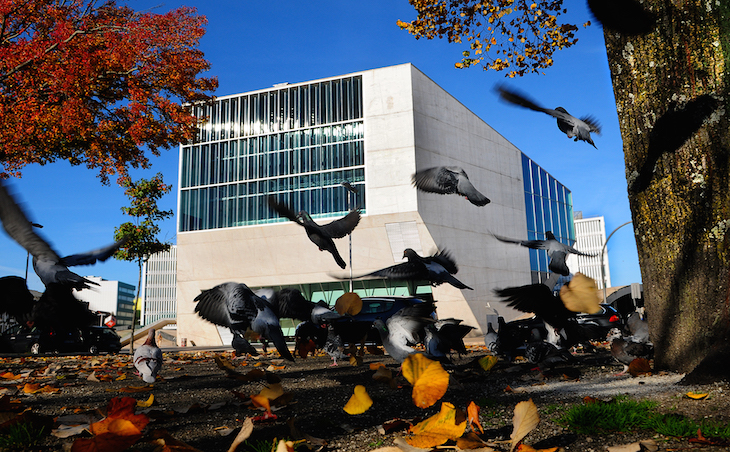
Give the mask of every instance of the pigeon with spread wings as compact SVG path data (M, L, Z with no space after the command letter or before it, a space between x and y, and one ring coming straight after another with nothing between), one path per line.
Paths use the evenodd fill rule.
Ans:
M558 107L554 109L543 108L522 94L501 85L496 87L501 98L510 103L536 111L545 113L556 118L559 129L570 138L574 138L574 141L582 140L587 142L595 148L596 147L591 137L592 132L601 135L600 126L595 118L588 116L579 119L571 115L562 107Z
M33 256L33 268L43 283L47 287L51 284L62 284L78 290L90 288L90 284L99 285L71 271L68 267L94 264L98 261L104 261L113 255L116 250L125 243L126 238L105 247L84 253L61 257L54 251L50 244L33 230L33 225L4 184L0 183L0 219L7 234Z
M476 206L483 206L491 202L490 200L476 189L470 181L466 173L462 168L453 166L441 166L417 171L412 177L412 181L416 188L422 191L427 192L441 194L458 194L463 196Z
M360 214L359 210L353 210L343 217L324 225L320 225L313 221L309 213L303 210L297 213L290 209L286 204L278 202L274 196L269 196L268 201L269 205L278 215L286 218L304 227L307 235L311 241L319 247L320 251L327 251L331 253L339 266L344 269L347 265L340 255L334 243L333 239L338 238L342 238L353 231L360 221Z
M201 317L217 325L228 327L235 334L240 336L239 340L246 341L244 337L245 332L249 328L274 343L282 357L292 361L294 360L287 346L278 318L272 310L268 302L254 294L244 283L227 282L201 292L195 299L197 303L194 310Z
M571 246L563 244L557 240L551 231L545 231L546 240L525 240L513 239L498 235L491 234L501 242L517 244L533 249L539 249L546 250L550 259L549 270L564 276L568 276L570 272L566 262L568 253L585 256L594 257L597 255L581 252Z
M383 346L389 355L400 364L411 354L415 352L415 348L411 347L421 341L420 335L423 331L426 325L434 323L434 319L430 317L430 313L435 309L433 302L425 302L410 306L402 309L384 321L381 319L375 319L373 325L378 332L382 340Z

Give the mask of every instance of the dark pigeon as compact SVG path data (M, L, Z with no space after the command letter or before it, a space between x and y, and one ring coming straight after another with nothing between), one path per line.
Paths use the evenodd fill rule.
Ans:
M549 269L553 272L567 277L570 273L566 263L567 255L569 253L585 256L595 257L597 255L581 252L571 246L563 244L557 240L551 231L545 231L546 240L525 240L513 239L493 234L495 238L505 243L509 243L518 244L533 249L541 249L546 250L550 258Z
M554 109L549 109L541 107L524 95L508 88L504 86L498 86L497 89L502 99L510 103L536 111L545 113L556 118L559 129L570 138L574 138L574 141L582 140L587 142L595 148L596 147L590 135L592 132L600 135L600 126L595 118L589 116L579 119L571 115L562 107L558 107Z
M654 30L656 23L656 15L645 9L639 1L635 0L586 0L592 14L597 21L600 22L605 30L613 31L626 36L637 36L649 33Z
M305 321L310 321L317 325L320 325L339 318L343 317L323 303L315 303L307 299L302 295L301 291L295 288L284 288L278 291L268 288L256 290L254 293L267 301L278 318L287 318Z
M476 189L470 181L466 173L462 168L453 166L441 166L417 171L412 177L412 181L416 188L422 191L427 192L441 194L458 194L463 196L476 206L483 206L491 202L490 200Z
M425 327L425 332L424 343L426 350L426 354L429 358L438 360L444 363L451 363L448 356L452 350L462 354L467 353L463 338L475 328L473 327L461 324L463 320L450 318L451 319L440 319L433 323L428 323Z
M295 361L287 346L278 318L274 313L268 302L254 294L245 284L228 282L207 290L202 291L195 299L197 303L195 310L201 317L217 325L230 328L233 333L239 335L241 341L245 341L244 334L248 328L274 343L281 356L289 360Z
M269 205L278 215L286 218L304 227L307 235L312 242L317 245L320 251L327 251L332 254L337 264L342 268L346 268L346 264L340 255L334 243L333 239L338 238L342 238L351 233L359 223L360 219L360 210L354 210L343 217L324 225L320 225L314 222L309 214L303 210L297 214L285 204L278 202L274 196L269 196L268 201Z

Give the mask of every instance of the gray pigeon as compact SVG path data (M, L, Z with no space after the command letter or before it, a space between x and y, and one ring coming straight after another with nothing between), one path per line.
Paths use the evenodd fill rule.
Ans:
M411 354L416 350L411 346L418 343L421 339L419 335L428 324L436 322L431 317L427 317L428 313L433 312L433 303L420 303L413 306L407 307L400 310L386 320L385 322L381 319L375 319L373 325L380 335L384 348L389 355L400 364Z
M287 318L305 321L310 321L317 325L321 325L343 317L325 304L315 303L304 298L300 290L293 288L284 288L278 291L269 288L254 290L255 294L269 303L275 315L279 318Z
M69 270L68 267L94 264L98 261L104 261L113 255L116 250L125 243L126 238L105 247L84 253L61 257L54 251L49 243L38 235L33 229L33 225L5 186L0 181L0 219L7 234L33 256L33 268L43 283L47 287L51 284L57 283L79 290L98 284L83 277Z
M470 181L466 173L462 168L454 166L441 166L417 171L412 177L412 181L416 188L422 191L427 192L441 194L452 194L456 193L465 197L473 204L477 206L483 206L491 202L490 200L475 188Z
M337 359L344 359L349 357L344 351L344 344L342 338L336 333L331 325L327 325L327 336L326 341L324 347L325 352L331 357L333 361L332 366L338 366Z
M161 368L163 361L163 357L162 352L155 342L155 329L149 329L147 338L143 344L135 349L133 362L142 379L147 383L154 383L156 379L157 374Z
M232 282L227 282L201 292L195 299L197 303L195 310L201 317L217 325L228 327L235 334L240 336L239 341L246 341L244 336L248 327L268 340L272 341L283 358L294 361L293 357L287 346L278 318L274 313L268 302L256 295L244 284ZM241 349L249 348L242 344Z
M268 201L269 205L278 215L286 218L304 227L307 235L312 242L317 245L320 251L327 251L332 254L337 264L343 269L347 266L340 255L334 243L333 239L338 238L342 238L351 233L358 224L360 220L360 214L359 210L353 210L343 217L324 225L320 225L314 222L309 213L303 210L297 213L290 209L286 204L278 202L274 196L269 196Z
M484 341L488 351L494 353L499 353L498 340L499 337L492 324L492 322L488 322L487 327L487 331L484 337Z
M566 263L567 255L569 253L585 256L595 257L597 255L581 252L571 246L563 244L557 240L551 231L545 231L546 240L525 240L513 239L498 235L491 234L501 242L517 244L533 249L539 249L546 250L550 259L549 269L553 272L567 277L570 273Z
M371 277L377 277L396 280L427 280L431 285L436 286L444 283L448 283L460 289L473 289L457 279L452 275L458 272L458 267L448 251L443 250L431 256L425 257L419 256L411 247L404 250L403 257L408 259L408 262L403 263L388 267L363 275L358 276L358 278Z
M536 111L540 111L556 118L559 129L570 138L574 138L574 141L582 140L587 142L595 148L596 147L591 137L591 132L595 133L600 135L600 127L595 118L590 117L586 117L579 119L571 115L562 107L558 107L555 109L549 109L541 107L524 95L501 85L496 87L501 98L510 103Z

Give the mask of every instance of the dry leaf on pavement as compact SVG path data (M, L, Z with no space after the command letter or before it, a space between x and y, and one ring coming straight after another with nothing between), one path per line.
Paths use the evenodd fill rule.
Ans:
M530 400L520 402L515 406L513 418L513 431L510 437L511 441L511 451L515 449L516 445L530 432L539 424L539 416L537 408L531 398Z

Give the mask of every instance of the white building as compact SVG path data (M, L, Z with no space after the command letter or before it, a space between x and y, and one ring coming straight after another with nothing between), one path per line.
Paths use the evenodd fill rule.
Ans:
M300 225L278 217L267 205L266 197L273 194L297 211L306 209L319 224L331 221L348 212L347 191L340 183L347 181L357 189L356 205L362 208L362 219L352 234L352 272L362 274L402 262L403 250L408 246L424 256L442 248L450 251L460 267L456 277L475 290L459 290L447 284L432 287L423 281L417 284L416 293L430 292L435 297L439 316L459 318L479 331L486 329L486 304L491 303L507 321L519 314L495 299L492 289L541 281L548 270L546 252L498 242L491 233L522 239L539 239L550 229L561 242L574 243L571 192L466 107L409 63L340 76L216 98L212 105L196 105L193 109L197 118L208 118L192 142L181 145L177 245L177 310L178 338L208 346L223 343L217 328L194 314L194 299L201 291L230 280L253 287L297 287L311 300L332 302L349 288L346 278L350 270L340 270L329 253L319 251ZM463 167L476 188L492 200L481 208L456 195L440 195L416 191L410 180L416 170L443 165ZM354 289L361 295L408 294L407 283L372 280L355 282ZM348 260L348 238L335 240L343 259Z
M596 256L583 256L572 254L568 257L567 264L572 273L579 272L594 279L599 289L606 287L611 287L611 283L608 259L608 251L603 249L606 242L605 220L603 216L587 218L583 218L581 212L576 212L574 220L576 236L576 242L575 247L582 252ZM603 273L605 270L605 280Z
M141 324L145 325L153 323L159 320L175 318L177 314L176 301L177 267L177 249L174 244L166 251L153 254L145 263L143 267L142 296Z
M133 321L135 292L136 287L123 282L106 280L100 277L92 276L86 276L84 277L98 284L98 286L92 284L91 288L78 291L74 290L74 294L79 300L89 303L89 310L115 314L117 321L117 327L131 326Z

